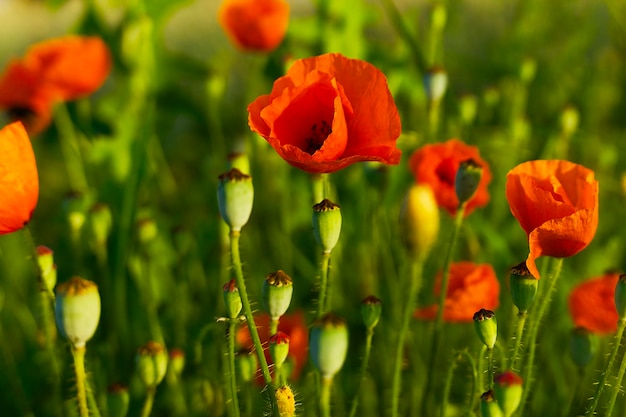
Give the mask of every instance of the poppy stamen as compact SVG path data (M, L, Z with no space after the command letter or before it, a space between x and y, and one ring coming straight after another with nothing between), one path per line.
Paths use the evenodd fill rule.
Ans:
M311 127L311 136L305 139L306 147L304 150L311 155L312 155L322 147L326 139L332 132L332 127L325 120L321 120L320 127L318 131L318 124L314 123Z

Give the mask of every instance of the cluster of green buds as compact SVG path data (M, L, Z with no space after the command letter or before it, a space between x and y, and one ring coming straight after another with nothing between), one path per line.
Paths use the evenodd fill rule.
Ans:
M107 389L106 401L108 414L111 417L124 417L127 415L129 407L129 395L128 388L121 384L117 383L109 386Z
M539 281L531 274L526 265L525 261L511 268L510 279L510 290L513 303L518 309L519 315L525 315L533 304L538 288Z
M459 203L459 207L463 206L466 203L474 196L479 186L482 176L482 166L472 159L461 162L455 178L455 190Z
M439 233L439 209L432 190L428 185L413 184L409 190L405 198L400 215L400 231L402 240L407 251L411 257L425 259L427 255L435 243Z
M497 323L495 314L492 310L481 309L473 315L474 326L477 334L482 343L490 350L494 348L497 338Z
M55 310L55 315L57 326L62 335L71 343L74 349L84 348L86 344L93 336L98 326L101 310L101 301L97 286L94 282L77 277L73 277L68 281L58 285L56 289Z
M338 241L340 236L342 221L340 206L327 199L323 199L320 203L313 205L312 223L314 235L319 245L321 246L324 253L331 253Z
M152 389L156 388L164 378L167 370L168 362L168 355L165 346L155 341L149 341L138 349L136 356L136 370L139 378L147 388Z
M324 380L331 380L334 376L342 367L346 358L348 347L348 330L345 321L338 317L332 313L327 313L313 323L310 329L309 346L310 356L314 365L319 372Z
M285 314L289 307L293 296L293 282L290 276L280 269L267 275L262 287L262 297L265 309L269 313L271 321L277 321Z
M43 287L42 290L45 290L52 298L54 295L54 288L57 282L57 267L55 263L52 249L42 245L37 247L37 260L39 267Z
M218 198L218 203L221 216L233 233L238 233L241 229L248 221L252 211L254 192L252 181L252 177L243 173L238 168L232 168L231 170L223 174L218 177L218 188L217 192Z

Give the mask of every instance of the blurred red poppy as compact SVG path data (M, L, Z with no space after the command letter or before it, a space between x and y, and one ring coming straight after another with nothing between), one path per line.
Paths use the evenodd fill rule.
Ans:
M264 137L282 158L292 165L310 173L328 173L337 171L359 161L376 161L392 165L399 164L401 152L396 146L396 141L401 132L400 118L383 73L372 65L364 61L347 58L339 54L326 54L320 56L298 60L291 66L286 75L276 80L270 94L261 96L248 106L250 128Z
M295 365L291 377L293 379L297 379L306 363L308 356L308 329L305 321L305 317L302 311L285 315L280 318L278 329L289 337L289 356L293 359ZM269 331L270 317L266 314L261 314L255 317L255 321L258 329L260 339L264 347L265 355L268 363L271 363L271 357L269 353L268 344L270 336ZM253 349L254 345L247 325L239 328L236 337L236 342L244 348Z
M507 173L506 196L512 213L528 236L530 252L526 264L532 275L539 278L539 273L535 261L539 256L567 257L577 254L589 244L595 235L598 223L598 183L594 177L594 172L580 165L568 161L558 160L538 160L522 163Z
M475 264L471 262L463 261L452 264L450 268L448 289L444 307L443 319L448 322L472 322L474 314L480 309L495 310L499 304L499 297L500 285L492 266L488 264ZM413 316L422 319L435 319L437 314L438 306L437 304L418 309ZM439 296L441 292L441 284L442 274L438 273L434 289L435 296Z
M103 84L110 71L111 61L107 46L100 38L94 37L68 36L50 40L32 46L23 58L12 60L0 78L0 107L8 110L12 117L22 121L30 134L36 134L47 127L51 118L51 109L55 102L73 100L91 94Z
M614 299L616 286L620 275L619 273L606 273L605 275L582 282L573 289L569 297L569 310L576 327L581 327L591 332L598 334L609 334L617 331L619 317L615 307Z
M14 122L0 130L0 154L2 158L0 162L0 235L10 233L20 229L29 222L38 200L39 187L37 167L31 143L24 127L21 122Z
M287 31L289 20L289 3L283 0L224 0L218 12L218 19L225 32L237 47L245 51L269 52L276 48L282 41Z
M489 166L481 157L477 147L468 145L457 139L451 139L442 143L426 145L415 151L411 157L409 163L410 168L414 175L417 182L427 184L433 189L438 205L443 208L451 215L455 215L459 205L459 200L456 193L455 186L456 175L461 163L470 159L482 167L482 174L480 182L474 196L466 203L465 216L469 215L473 210L486 205L490 198L487 187L492 177Z

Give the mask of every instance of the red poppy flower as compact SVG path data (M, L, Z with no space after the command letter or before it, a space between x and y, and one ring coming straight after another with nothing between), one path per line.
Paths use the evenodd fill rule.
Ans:
M377 161L388 164L399 164L401 152L396 146L396 141L401 132L400 118L383 73L372 65L361 60L349 59L339 54L327 54L296 61L284 76L275 81L272 92L268 95L261 96L248 106L250 128L264 137L282 158L292 165L309 173L324 173L335 172L358 161Z
M569 309L575 326L584 328L591 332L599 334L608 334L616 332L619 318L615 306L614 298L615 294L615 290L619 277L619 273L608 273L603 276L585 281L575 287L572 291L569 297Z
M297 379L305 364L308 356L308 330L303 312L299 312L285 315L280 318L278 329L289 337L290 342L289 347L289 355L294 361L295 364L291 379ZM260 339L264 346L265 354L268 363L271 363L271 358L268 347L268 342L270 337L269 330L270 317L266 314L259 314L255 319ZM243 326L237 331L236 340L238 344L249 349L253 349L254 345L249 330L247 326Z
M459 202L455 188L455 181L457 172L462 162L472 160L482 167L482 176L475 194L467 203L465 209L465 216L469 215L475 208L485 206L488 202L490 197L487 189L492 177L488 164L481 157L477 147L468 145L457 139L451 139L443 143L426 145L414 152L409 161L409 165L418 183L429 184L434 192L438 205L446 210L450 215L455 215L459 206Z
M447 294L444 306L444 320L448 322L472 322L474 314L480 309L495 310L499 304L499 295L500 285L492 266L488 264L475 264L471 262L464 261L451 264ZM437 314L438 306L437 304L418 309L415 313L415 318L426 319L435 319ZM434 291L437 298L441 292L441 282L442 276L441 271L437 276Z
M242 50L268 52L276 48L282 41L287 31L289 20L289 3L283 0L225 0L220 7L218 14L219 22L233 43Z
M580 165L568 161L558 160L538 160L522 163L507 173L506 196L512 213L528 236L530 253L526 262L528 269L536 277L540 277L534 260L541 256L568 257L574 255L584 249L594 237L598 223L598 183L594 177L594 172Z
M0 162L0 235L17 231L30 221L33 212L37 203L39 190L38 175L34 153L29 138L23 125L19 122L14 122L0 130L0 154L2 158Z
M44 129L50 123L51 107L55 102L73 100L91 94L103 84L110 70L111 61L107 47L100 38L92 37L69 36L43 42L32 46L23 58L11 61L0 79L0 107L7 109L13 117L23 121L32 135Z

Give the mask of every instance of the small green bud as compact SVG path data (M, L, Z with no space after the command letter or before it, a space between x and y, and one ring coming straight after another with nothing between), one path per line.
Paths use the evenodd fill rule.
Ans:
M79 236L86 219L86 211L87 197L83 193L77 192L71 192L65 195L64 206L69 226L72 233Z
M502 417L502 412L499 406L495 400L493 391L489 390L481 395L481 407L480 405L481 413L481 417Z
M341 232L342 218L339 205L334 203L327 199L323 199L320 203L313 205L313 214L312 219L313 231L316 239L325 253L330 253L337 243Z
M478 108L478 101L476 96L471 94L464 94L460 99L460 116L463 123L467 125L471 125L474 121L476 117Z
M530 57L526 57L523 61L520 68L520 79L525 83L530 83L534 78L536 74L537 66L537 62L534 58Z
M289 346L290 340L289 336L279 330L278 332L270 337L269 342L269 348L272 359L276 368L280 368L286 360L289 353Z
M495 397L502 411L503 417L509 417L516 411L521 401L523 380L511 370L508 370L499 374L495 375L494 379L495 385Z
M510 287L513 304L518 308L519 314L523 315L526 314L534 301L537 292L539 281L531 274L526 265L525 261L511 268L510 281Z
M108 415L111 417L124 417L127 415L129 407L129 395L127 387L121 384L112 384L107 388L107 392L106 399Z
M582 327L577 327L572 330L570 338L570 351L573 362L579 367L582 368L588 365L592 360L598 350L598 339L595 334Z
M223 287L223 292L224 300L227 310L230 319L236 319L239 315L243 306L239 291L236 285L235 279L233 279L227 283Z
M323 379L330 380L340 370L343 365L346 358L348 347L348 330L344 321L336 316L332 313L327 313L313 323L310 330L309 345L310 356L315 366L322 376Z
M156 223L153 219L149 218L144 218L139 220L136 225L138 240L142 245L146 245L154 241L158 235L158 228Z
M570 136L575 133L578 127L579 121L579 113L577 109L571 105L567 105L563 110L560 117L560 122L561 130L565 135Z
M235 168L244 174L250 175L250 163L249 158L247 154L242 152L234 152L230 154L229 153L228 158L229 168Z
M221 216L233 232L239 232L248 221L252 211L254 192L251 176L244 174L236 168L234 168L218 177L218 192L217 190L219 208Z
M72 344L74 348L83 348L86 344L93 336L97 328L101 311L101 301L97 286L94 282L77 277L73 277L68 281L58 285L56 290L55 309L55 315L57 326L64 337Z
M136 357L136 362L137 372L140 379L147 387L152 388L156 387L163 379L166 373L168 362L168 356L165 347L159 343L154 341L150 341L138 349Z
M475 160L470 159L461 163L455 177L455 190L460 205L464 204L472 198L478 189L482 176L483 167L474 161Z
M378 298L372 295L371 295L362 300L361 306L361 313L364 325L368 329L372 329L378 324L382 311L382 301Z
M110 235L112 227L112 215L110 209L106 204L100 203L96 203L89 209L89 220L88 224L91 235L97 245L105 245Z
M626 321L626 274L620 275L616 286L614 300L619 319L621 321Z
M177 375L181 375L184 369L185 363L185 354L183 350L178 348L172 348L168 353L169 358L168 365L174 372Z
M171 229L172 239L176 250L181 257L189 254L194 246L194 240L192 235L189 230L181 226L177 226Z
M493 349L497 339L497 321L494 312L486 309L481 309L473 315L474 325L477 334L482 343L489 349Z
M442 100L447 88L448 79L446 71L441 67L433 67L425 74L423 78L424 90L430 102L438 103Z
M416 258L425 258L435 243L439 233L439 209L432 190L428 185L413 184L409 190L405 198L400 214L400 231L401 237L406 248L410 255Z
M293 293L293 286L292 279L282 270L277 271L267 275L263 284L262 293L263 301L265 308L270 315L271 320L276 321L286 312L290 305Z
M57 268L54 261L53 251L47 247L42 245L37 247L37 260L41 273L42 282L46 291L53 296L54 293L54 288L57 282Z
M238 372L238 379L244 382L248 382L252 381L256 374L258 367L258 360L257 356L253 352L248 349L242 349L237 353L236 358L236 364Z
M444 29L446 24L447 16L446 6L442 2L438 2L434 7L431 13L431 25L433 29L440 31Z

